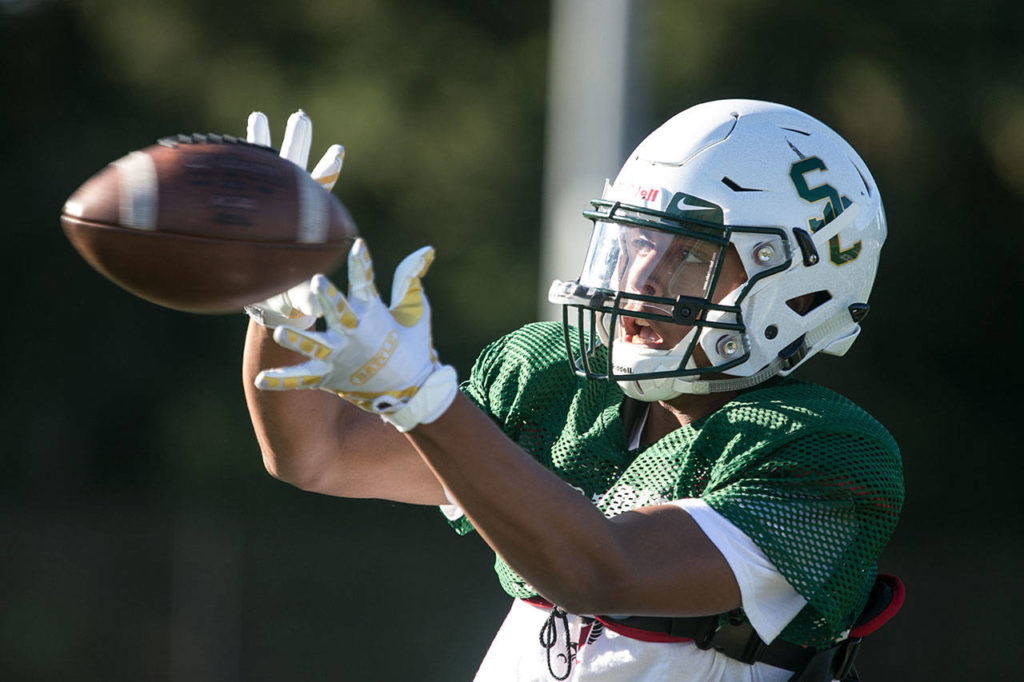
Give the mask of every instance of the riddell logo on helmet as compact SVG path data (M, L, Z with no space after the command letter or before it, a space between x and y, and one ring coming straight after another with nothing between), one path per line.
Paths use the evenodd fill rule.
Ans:
M655 202L660 192L660 188L646 188L639 185L626 185L629 189L629 193L645 202Z
M658 189L652 188L647 189L638 187L637 190L639 195L642 200L647 201L655 201L659 191Z

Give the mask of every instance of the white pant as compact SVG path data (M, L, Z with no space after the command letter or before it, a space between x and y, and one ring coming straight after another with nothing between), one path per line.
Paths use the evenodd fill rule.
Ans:
M660 682L664 681L739 682L784 682L792 676L792 672L761 663L748 665L711 650L701 650L692 642L665 643L645 642L620 635L605 628L586 627L580 618L569 615L570 640L577 648L568 681L605 682ZM476 682L554 682L548 667L548 651L539 643L540 632L550 614L549 610L516 600L492 643L475 677ZM550 651L551 667L559 677L566 672L567 662L558 656L566 654L565 635L561 622L557 621L557 642ZM581 634L586 640L581 645Z

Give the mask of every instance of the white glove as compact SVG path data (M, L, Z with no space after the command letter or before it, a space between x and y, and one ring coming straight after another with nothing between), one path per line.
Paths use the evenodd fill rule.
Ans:
M265 370L256 377L255 385L264 391L319 388L334 392L365 410L378 414L404 432L419 424L433 422L449 407L457 392L457 380L454 368L439 363L432 345L429 304L422 289L421 280L433 261L433 247L424 247L405 258L395 271L390 308L384 306L374 284L372 262L364 241L357 238L350 252L348 261L349 293L347 298L323 275L314 276L310 284L327 324L326 332L306 331L285 327L275 329L274 340L282 346L305 355L311 360L292 367Z
M244 307L251 319L268 328L283 326L301 329L310 328L320 314L316 298L312 295L308 282L303 282L288 290L264 300ZM311 145L312 123L304 111L300 110L289 116L280 153L281 157L290 160L304 170L306 169ZM339 176L344 156L344 147L336 144L330 147L311 173L311 177L322 185L327 191L331 191ZM272 146L267 117L262 112L253 111L247 120L247 141L254 144Z

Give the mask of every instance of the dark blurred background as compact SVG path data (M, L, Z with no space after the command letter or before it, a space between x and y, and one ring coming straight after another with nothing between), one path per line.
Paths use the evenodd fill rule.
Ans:
M285 3L230 0L0 0L0 188L4 244L0 485L0 680L469 680L507 606L482 540L454 537L436 510L372 501L338 500L297 491L265 474L246 414L238 375L245 317L188 315L152 306L123 292L92 271L63 238L57 221L64 198L103 165L168 133L206 131L241 134L250 109L268 113L277 145L288 114L302 106L315 122L313 161L333 141L347 145L346 166L337 189L369 239L380 272L389 274L402 255L427 242L439 249L429 281L438 351L464 375L483 344L536 316L551 4L542 0L315 0ZM891 229L864 334L847 358L817 358L802 374L848 394L887 425L903 447L908 496L900 527L880 564L909 586L904 611L865 645L861 670L867 680L1019 679L1021 588L1020 308L1024 182L1024 57L1019 34L1024 12L1018 0L829 3L740 0L649 0L637 6L637 48L644 66L629 147L665 118L699 101L746 96L789 103L831 124L860 151L883 191ZM580 218L580 250L590 235Z

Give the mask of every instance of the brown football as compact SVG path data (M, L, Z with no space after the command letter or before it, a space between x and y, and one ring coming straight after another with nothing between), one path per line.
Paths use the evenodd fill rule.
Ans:
M195 134L170 137L112 163L85 182L65 203L61 217L62 228L75 249L98 271L128 291L144 299L177 310L205 313L238 312L245 306L285 290L318 272L328 272L348 251L357 233L353 219L340 201L295 164L278 156L277 151L228 136Z

